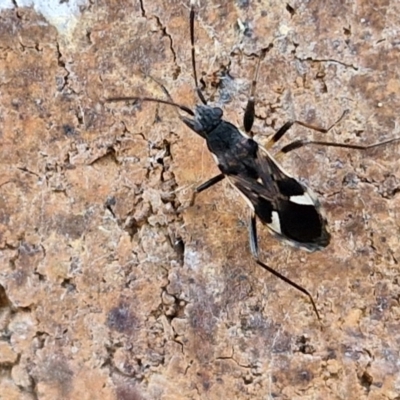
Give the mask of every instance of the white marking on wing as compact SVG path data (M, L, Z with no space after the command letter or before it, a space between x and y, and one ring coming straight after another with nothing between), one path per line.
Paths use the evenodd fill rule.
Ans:
M280 221L278 212L274 211L273 211L271 216L272 218L272 222L266 225L271 229L271 230L280 235L282 235Z
M302 195L290 196L289 200L294 203L301 205L308 205L315 206L315 203L310 195L306 192Z
M253 138L243 131L239 129L238 128L239 133L244 137L247 139L251 139L255 140Z
M219 167L219 161L217 157L214 153L210 152L214 160Z

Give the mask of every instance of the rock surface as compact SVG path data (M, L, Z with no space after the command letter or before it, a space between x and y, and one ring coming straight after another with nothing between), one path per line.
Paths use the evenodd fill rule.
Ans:
M400 399L399 351L400 335L399 277L400 183L399 143L362 153L339 148L309 147L288 154L282 161L288 172L302 179L318 194L329 219L332 242L325 251L310 254L287 246L259 227L262 259L313 293L323 321L320 325L306 297L254 265L249 252L246 205L224 182L198 196L195 206L185 209L194 188L218 172L203 140L188 130L178 119L174 109L156 104L104 104L105 97L141 95L165 98L164 92L148 75L165 85L175 101L193 107L196 102L191 68L188 1L129 2L95 2L83 10L74 32L63 36L31 8L3 10L0 16L0 372L0 399L268 399ZM256 138L263 141L289 119L297 119L327 128L347 109L351 113L329 132L322 140L367 144L399 136L397 119L400 106L399 22L400 4L397 0L255 2L240 0L233 2L201 1L196 19L196 51L198 70L206 97L223 106L226 119L240 127L258 51L273 44L261 66L257 90ZM287 143L298 138L319 138L323 135L295 126L281 142Z

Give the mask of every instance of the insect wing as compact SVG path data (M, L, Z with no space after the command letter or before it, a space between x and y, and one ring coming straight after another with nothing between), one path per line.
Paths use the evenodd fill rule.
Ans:
M330 236L326 228L326 221L322 214L319 202L308 188L286 173L266 151L266 149L258 150L256 162L259 178L256 180L241 176L229 177L237 189L247 198L258 217L272 232L291 244L312 251L326 247L329 242Z

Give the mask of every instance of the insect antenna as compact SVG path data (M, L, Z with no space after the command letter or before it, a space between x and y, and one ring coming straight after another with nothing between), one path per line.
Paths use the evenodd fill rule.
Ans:
M204 96L199 87L198 83L196 67L195 54L195 50L194 25L195 13L194 6L195 5L191 4L190 17L190 30L191 48L191 52L192 66L196 92L201 102L205 105L207 105L207 102Z
M183 105L176 103L172 101L160 99L149 97L141 97L136 96L132 97L120 97L108 98L104 101L109 102L121 102L125 101L142 102L142 101L160 103L160 104L164 104L176 107L192 116L194 116L195 115L193 111L189 108Z
M134 96L135 97L118 97L108 98L104 101L109 102L115 102L132 101L136 102L141 101L153 102L170 105L176 107L192 116L195 115L193 111L187 107L183 105L174 102L165 87L160 83L153 78L149 77L160 86L169 99L170 100L164 100L155 98ZM195 11L194 6L195 5L191 4L190 17L190 29L191 51L192 66L196 92L201 102L205 105L207 105L207 102L204 96L199 87L198 82L196 67L195 52L195 42L194 29Z

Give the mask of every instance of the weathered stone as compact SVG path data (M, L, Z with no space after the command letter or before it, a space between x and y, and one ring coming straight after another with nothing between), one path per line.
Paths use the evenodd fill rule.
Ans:
M194 188L219 172L202 139L184 127L173 108L152 103L104 103L107 97L141 95L166 99L164 92L148 75L163 83L175 101L193 108L198 100L193 89L189 29L189 2L141 1L128 2L95 2L80 12L74 30L59 31L32 8L2 10L0 16L0 334L0 398L11 399L210 399L315 398L334 399L395 398L398 394L400 322L398 261L400 257L399 226L400 163L397 143L363 153L339 148L305 147L282 158L284 168L316 191L327 213L332 240L326 251L309 254L285 245L259 226L261 256L268 264L312 292L322 318L322 329L306 297L256 266L249 252L247 225L248 209L226 181L197 196L195 207L186 208ZM257 58L254 54L273 44L261 65L256 94L257 100L254 132L261 143L288 120L296 119L328 128L347 108L350 114L325 135L295 126L281 142L313 137L328 141L368 144L396 137L400 104L399 24L400 4L397 0L259 2L239 1L201 2L195 21L197 69L205 95L223 107L225 118L240 127Z

